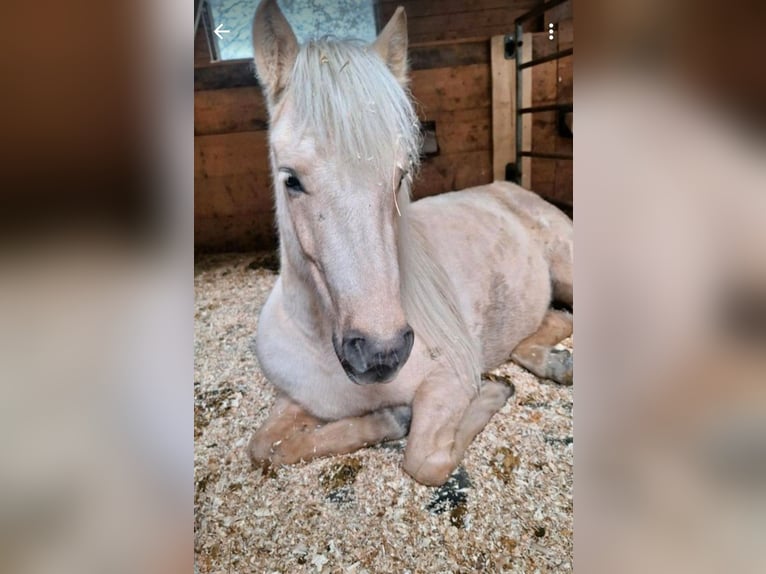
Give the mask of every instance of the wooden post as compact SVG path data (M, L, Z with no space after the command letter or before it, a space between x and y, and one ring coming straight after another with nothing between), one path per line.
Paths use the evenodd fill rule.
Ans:
M516 162L516 58L505 59L505 39L503 35L491 37L492 114L493 160L493 176L495 180L505 180L506 174L506 164Z

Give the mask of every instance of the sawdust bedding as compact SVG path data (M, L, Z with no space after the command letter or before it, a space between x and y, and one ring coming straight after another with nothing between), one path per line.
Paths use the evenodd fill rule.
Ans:
M541 380L510 362L492 373L512 380L517 392L471 445L460 468L443 488L430 488L417 484L399 468L405 440L264 473L251 467L244 449L250 436L268 414L275 393L262 374L250 346L257 329L258 313L276 279L276 262L270 253L198 256L195 271L195 573L293 573L566 572L572 570L573 486L572 389Z

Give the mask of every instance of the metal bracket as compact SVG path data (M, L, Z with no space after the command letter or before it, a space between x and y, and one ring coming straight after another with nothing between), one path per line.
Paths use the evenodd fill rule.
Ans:
M519 184L520 184L520 173L517 167L517 163L507 163L505 171L505 180Z
M573 139L573 132L567 124L566 119L567 114L572 114L572 110L559 109L557 112L557 131L559 136L565 138L569 139Z
M505 59L512 59L516 57L516 48L521 45L521 42L517 43L513 34L509 34L504 36L504 43L505 49L504 53Z
M430 157L439 155L439 148L436 130L436 121L425 121L420 124L421 139L422 144L420 153L421 157Z

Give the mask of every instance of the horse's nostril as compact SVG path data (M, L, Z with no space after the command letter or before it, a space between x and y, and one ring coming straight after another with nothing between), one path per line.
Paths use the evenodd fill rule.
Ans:
M403 338L405 347L411 347L414 341L414 332L412 328L408 326L405 330L403 334Z
M363 353L365 349L366 345L366 340L361 337L348 337L343 339L343 349L346 354L350 353Z
M364 352L365 344L365 339L360 337L356 337L349 340L348 342L348 346L360 354Z
M414 342L414 333L408 325L395 337L386 341L362 336L359 332L350 332L343 338L338 355L342 365L351 378L356 382L368 383L373 382L382 382L391 379L402 365L407 361Z

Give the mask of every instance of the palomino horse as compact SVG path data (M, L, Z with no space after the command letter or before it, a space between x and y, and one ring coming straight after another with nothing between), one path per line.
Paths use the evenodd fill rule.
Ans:
M511 358L539 376L571 384L572 354L551 348L572 332L571 314L549 308L553 300L572 305L572 221L534 194L512 184L500 182L410 203L410 188L419 157L419 125L407 89L407 38L405 13L400 7L372 45L324 38L301 45L274 0L264 0L256 12L253 30L256 69L265 93L270 119L270 144L280 245L281 274L260 315L255 348L262 370L280 392L272 413L250 442L248 452L255 463L286 464L332 454L347 453L372 444L408 436L403 466L421 484L442 485L460 462L466 448L513 392L512 387L499 382L481 380L480 373Z

